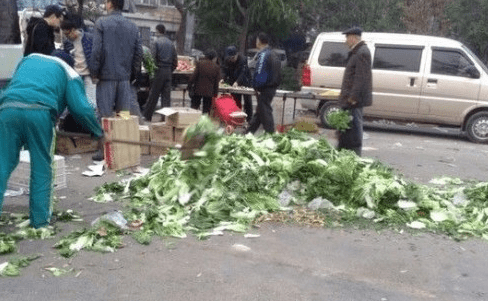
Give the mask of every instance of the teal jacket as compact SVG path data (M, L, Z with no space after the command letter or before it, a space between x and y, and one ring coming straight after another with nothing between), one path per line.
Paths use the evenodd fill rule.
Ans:
M79 123L84 125L86 129L92 132L93 136L98 138L103 137L103 131L96 117L95 110L87 99L83 82L80 76L70 66L60 59L55 57L34 53L22 59L18 65L12 79L8 85L0 95L0 107L15 107L20 103L29 107L49 110L53 121L67 108Z

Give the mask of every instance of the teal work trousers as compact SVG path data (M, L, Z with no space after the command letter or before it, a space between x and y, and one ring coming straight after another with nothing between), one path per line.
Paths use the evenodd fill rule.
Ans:
M50 113L48 109L30 108L20 108L3 105L0 108L0 214L2 209L4 196L8 180L12 172L19 163L19 154L23 146L30 152L30 180L29 209L30 225L35 228L43 227L48 225L52 214L53 186L53 168L55 125Z

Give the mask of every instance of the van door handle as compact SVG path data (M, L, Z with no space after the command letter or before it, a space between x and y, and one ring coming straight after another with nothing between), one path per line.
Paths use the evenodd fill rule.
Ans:
M427 83L437 83L437 79L429 79L428 78Z
M411 77L410 80L410 87L414 87L416 78L415 77Z

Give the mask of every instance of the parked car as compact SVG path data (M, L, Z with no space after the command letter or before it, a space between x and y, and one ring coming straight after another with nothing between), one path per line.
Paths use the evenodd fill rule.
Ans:
M363 33L362 37L371 51L373 79L373 106L363 108L365 119L383 119L457 127L466 132L469 139L475 142L488 142L488 68L463 44L455 40L439 37L405 34L379 33ZM302 71L302 92L320 93L328 89L340 89L349 49L345 45L345 36L339 32L321 33L316 39L307 62ZM327 127L327 113L338 108L337 101L331 99L319 102L307 100L301 100L302 107L316 110L323 124Z

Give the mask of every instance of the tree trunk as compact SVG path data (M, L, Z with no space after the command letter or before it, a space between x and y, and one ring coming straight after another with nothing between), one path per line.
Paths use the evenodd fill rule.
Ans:
M245 53L247 37L249 26L249 15L248 11L245 11L244 14L244 25L241 32L240 32L238 40L239 42L239 52L244 53Z
M16 0L6 0L0 2L0 44L21 44L19 21L17 11L17 4Z
M186 28L187 18L187 12L185 8L184 9L183 1L175 1L175 6L181 16L181 20L179 28L176 34L176 41L177 45L176 47L177 53L181 55L185 53Z

